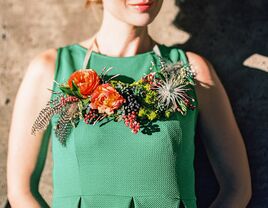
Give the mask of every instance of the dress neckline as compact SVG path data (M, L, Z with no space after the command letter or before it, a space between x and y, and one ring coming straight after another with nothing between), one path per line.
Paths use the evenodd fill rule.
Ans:
M93 50L91 53L92 55L109 59L118 60L126 60L131 59L140 58L144 56L153 55L158 55L154 49L151 50L146 52L136 54L136 55L122 57L110 56L103 54L100 53ZM72 45L75 46L86 52L87 52L88 49L80 44L78 43L76 43ZM160 44L156 43L155 48L156 46L156 50L160 50L157 52L160 53L162 55L161 49L163 46L163 44Z

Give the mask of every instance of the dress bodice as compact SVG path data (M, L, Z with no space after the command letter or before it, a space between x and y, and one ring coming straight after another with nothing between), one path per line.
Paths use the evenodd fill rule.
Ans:
M142 208L178 208L181 200L186 208L196 208L194 172L193 162L194 158L194 136L198 110L188 110L186 117L176 112L170 119L157 121L144 132L133 133L125 125L123 121L101 121L93 126L80 121L77 127L73 129L64 146L58 141L53 130L51 135L52 141L53 171L53 201L52 207L57 208L97 207L102 208L125 208L129 207ZM128 57L111 57L92 51L87 68L92 68L99 74L104 67L113 67L109 72L111 76L119 73L122 81L130 83L136 81L149 72L152 61L157 65L159 61L155 52L151 51ZM74 71L81 68L87 49L77 44L73 44L58 49L56 68L54 79L60 83L65 82ZM161 55L166 57L173 62L180 60L187 61L184 51L178 48L159 45ZM52 117L52 128L56 125L57 117ZM192 91L194 97L197 103L195 91ZM55 84L53 90L58 91Z

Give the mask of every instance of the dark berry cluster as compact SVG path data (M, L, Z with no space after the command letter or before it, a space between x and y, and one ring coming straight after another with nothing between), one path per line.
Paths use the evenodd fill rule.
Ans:
M123 105L123 114L127 115L133 112L137 113L139 110L141 106L139 102L138 101L137 96L134 94L133 89L134 88L129 87L127 88L126 88L121 91L122 95L125 99L126 101Z
M123 118L127 127L131 128L133 133L137 133L138 132L140 128L140 124L137 120L137 115L141 106L141 105L138 100L138 96L134 94L135 87L133 85L132 87L128 87L123 89L121 92L122 96L124 97L126 101L123 105Z

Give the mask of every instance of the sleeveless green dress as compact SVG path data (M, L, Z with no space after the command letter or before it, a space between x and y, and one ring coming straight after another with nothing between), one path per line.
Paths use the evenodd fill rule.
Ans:
M189 111L185 117L177 113L167 120L156 122L156 131L151 134L145 134L140 131L135 135L123 122L107 122L103 120L94 126L86 124L82 119L77 127L73 129L64 147L55 136L54 128L51 132L53 164L53 195L52 208L127 208L131 207L138 208L177 208L181 205L188 208L196 208L194 169L193 165L194 155L194 139L198 108ZM150 72L151 60L158 64L159 60L154 50L128 57L111 57L92 51L87 68L92 68L99 74L104 67L114 67L107 74L112 75L120 73L122 81L131 82L138 80L144 75ZM87 49L77 44L72 44L58 49L56 65L55 80L60 83L64 83L75 70L81 69ZM183 50L162 44L158 45L161 55L168 58L174 62L181 60L187 63L187 59ZM51 127L55 127L58 116L54 116L51 122ZM195 91L191 91L192 95L197 102ZM55 83L52 90L59 91ZM51 99L56 95L52 94Z

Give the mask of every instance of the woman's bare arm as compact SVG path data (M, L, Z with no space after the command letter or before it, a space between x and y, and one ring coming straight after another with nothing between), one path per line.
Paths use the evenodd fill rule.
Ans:
M44 131L36 134L36 136L31 135L31 128L39 112L46 104L50 100L51 93L47 88L52 89L57 51L56 49L49 49L34 58L29 65L25 74L22 82L17 93L12 115L12 119L9 134L7 165L7 178L8 198L12 207L13 208L27 207L31 208L40 207L40 206L31 193L30 186L30 179L35 167Z
M197 73L196 79L197 83L196 90L199 103L200 117L200 124L205 136L203 142L214 171L220 186L220 191L216 199L210 207L211 208L241 208L246 207L251 197L251 180L249 167L246 149L239 129L234 116L229 99L225 90L212 65L204 58L192 52L186 52L189 61L193 66Z

